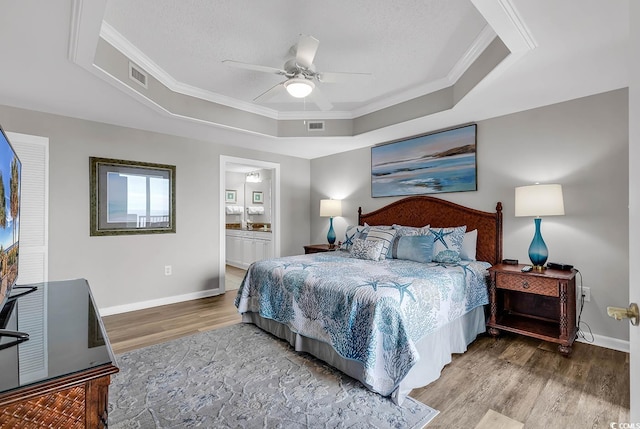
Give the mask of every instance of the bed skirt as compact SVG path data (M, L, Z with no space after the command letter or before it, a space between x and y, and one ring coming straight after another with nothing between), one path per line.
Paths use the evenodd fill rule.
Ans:
M478 335L486 331L484 307L480 306L425 337L416 344L421 359L411 369L391 395L391 399L400 406L413 388L423 387L438 379L444 366L451 362L452 353L462 353L466 351L468 346ZM288 326L270 319L262 318L258 313L248 312L242 314L242 322L251 323L276 336L289 342L294 349L299 352L306 352L320 359L353 378L358 380L368 388L372 387L363 381L363 365L359 362L342 358L329 344L303 336L292 331Z

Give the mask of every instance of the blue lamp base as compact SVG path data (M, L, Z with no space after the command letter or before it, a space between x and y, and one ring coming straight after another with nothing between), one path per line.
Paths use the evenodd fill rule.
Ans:
M327 236L327 239L330 246L333 247L334 244L336 240L336 236L335 232L333 228L333 218L331 217L328 219L330 220L330 224Z
M541 223L541 218L534 218L535 228L535 233L532 241L529 247L529 256L533 266L537 270L543 270L545 264L548 258L548 249L541 235L540 229Z

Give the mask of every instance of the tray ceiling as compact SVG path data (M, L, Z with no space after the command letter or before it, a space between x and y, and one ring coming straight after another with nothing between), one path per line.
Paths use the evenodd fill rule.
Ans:
M562 2L551 0L363 0L310 2L297 0L217 0L213 2L198 0L66 0L67 8L33 0L5 4L3 15L10 18L0 32L4 58L0 95L3 104L96 121L311 158L625 87L627 83L628 0L570 0ZM255 97L283 80L283 76L229 67L221 61L232 60L282 69L300 34L309 34L320 41L313 63L318 71L373 73L373 79L343 83L318 83L318 88L334 107L323 112L310 100L294 99L284 92L264 102L253 102ZM142 88L129 78L129 62L149 76L149 88ZM307 122L322 121L326 127L322 132L308 130Z

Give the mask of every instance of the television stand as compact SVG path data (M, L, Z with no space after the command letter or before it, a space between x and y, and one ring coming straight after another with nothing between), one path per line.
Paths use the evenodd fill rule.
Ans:
M0 350L0 427L33 427L96 428L106 428L108 424L108 392L111 375L119 371L88 284L85 279L40 283L37 288L44 304L39 308L26 305L19 308L19 314L14 312L8 330L24 330L31 333L29 341L12 348ZM40 370L25 375L18 351L23 347L39 349L48 359ZM37 315L45 326L44 335L20 326L26 320ZM38 300L39 296L34 294L33 299Z

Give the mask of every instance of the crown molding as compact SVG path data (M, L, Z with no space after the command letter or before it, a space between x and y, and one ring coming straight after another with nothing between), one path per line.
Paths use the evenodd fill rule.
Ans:
M414 87L410 89L379 101L370 104L362 108L354 110L353 117L359 117L386 108L403 103L415 98L429 94L454 85L463 74L484 51L494 39L497 35L489 25L486 25L467 50L449 72L446 77Z
M471 45L446 76L440 79L417 86L352 111L311 111L280 112L269 108L231 98L180 82L173 77L136 47L108 23L103 21L100 33L100 37L172 91L226 106L278 120L333 119L352 119L395 105L411 100L417 97L441 90L454 84L460 77L482 53L497 35L489 25L485 26Z
M519 34L529 50L535 49L538 45L530 31L521 17L521 16L514 4L512 0L498 0L498 2L514 28Z
M174 92L208 101L252 113L257 114L274 119L278 119L278 112L274 110L221 95L200 88L185 84L177 80L131 43L108 23L103 20L100 32L100 37L144 70L169 89Z
M524 53L535 49L538 45L535 39L515 5L513 0L470 0L475 7L512 53Z
M191 97L231 109L276 121L317 120L353 121L360 117L388 108L408 103L450 87L454 86L457 82L483 53L496 37L496 33L490 23L485 25L468 48L446 75L437 80L410 88L392 96L376 100L362 107L348 111L290 111L282 112L253 103L242 101L193 86L177 80L139 49L108 23L103 20L107 0L72 0L71 23L68 55L70 60L106 81L160 113L192 122L203 123L254 134L273 136L263 131L238 129L236 125L225 124L192 115L171 111L148 95L131 87L124 77L95 62L96 47L101 39L124 57L146 72L169 91L182 96ZM504 24L506 12L500 8L507 8L510 12L510 19L520 23L520 28L526 29L519 16L508 0L499 0L503 6L492 5L491 10L495 17L497 12ZM475 2L482 2L486 0L471 0Z
M71 18L70 33L68 49L68 56L69 60L75 63L78 62L79 39L81 18L83 5L83 0L72 0L71 9Z
M447 78L451 86L460 79L460 78L467 70L480 56L497 36L496 32L487 24L478 35L471 46L467 50L460 59L453 67L447 76Z

